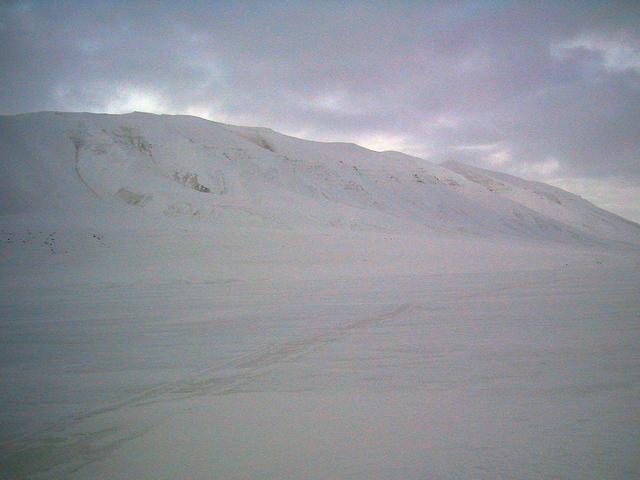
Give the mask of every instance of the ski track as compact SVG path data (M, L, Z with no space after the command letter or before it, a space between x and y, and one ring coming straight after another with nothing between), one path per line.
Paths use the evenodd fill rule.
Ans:
M160 402L168 402L204 395L224 395L236 393L272 371L279 363L296 361L309 352L354 333L358 330L386 322L403 315L426 310L420 305L404 304L387 313L374 317L366 318L307 337L279 344L272 344L258 350L237 357L230 361L207 368L185 380L164 384L151 388L123 401L66 418L47 428L6 443L3 447L11 445L12 453L1 461L6 465L19 464L22 459L31 457L44 449L51 448L49 438L67 437L62 441L57 441L53 449L57 452L76 452L77 457L63 467L62 477L102 458L111 451L120 447L128 441L137 438L150 430L154 426L145 426L132 432L122 432L115 428L89 433L77 433L85 422L123 409L145 406ZM42 466L41 473L60 465L50 464ZM230 369L240 372L225 375L219 374ZM49 453L51 460L66 456ZM96 445L97 441L105 444Z
M431 307L418 303L404 303L381 315L363 318L344 325L325 329L319 333L283 343L274 343L204 369L188 378L155 386L124 400L102 407L67 417L46 428L6 443L3 447L11 446L12 453L2 460L4 465L20 464L23 458L31 458L43 450L52 449L46 457L52 459L39 469L38 473L51 477L52 469L56 469L55 478L65 478L84 467L102 459L113 451L153 429L158 424L104 428L87 433L82 431L83 426L91 421L127 409L149 406L159 403L167 403L208 395L213 396L228 395L244 391L261 378L274 372L281 363L298 361L311 352L338 341L363 329L383 324L406 315L433 312L445 307L441 305ZM515 284L485 287L457 297L457 301L468 300L488 294L496 295L508 291L530 286L529 280ZM50 438L56 438L55 446L51 446ZM66 460L57 462L61 458Z

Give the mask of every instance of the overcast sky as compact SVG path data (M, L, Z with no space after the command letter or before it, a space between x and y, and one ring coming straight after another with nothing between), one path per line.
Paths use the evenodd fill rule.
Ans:
M267 126L291 135L318 140L354 142L378 150L399 150L437 162L452 159L558 185L628 218L640 221L640 2L585 1L487 2L341 2L337 1L123 2L74 1L0 2L0 114L48 110L110 112L143 111L192 114L227 123Z

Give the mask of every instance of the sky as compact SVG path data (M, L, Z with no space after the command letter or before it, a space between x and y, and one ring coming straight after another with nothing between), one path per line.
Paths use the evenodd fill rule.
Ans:
M445 2L429 1L166 1L0 1L0 115L46 110L121 113L132 111L190 114L226 123L270 127L282 133L315 140L353 142L375 150L397 150L437 162L454 160L560 186L627 218L640 222L640 2L589 1L521 2L495 1Z

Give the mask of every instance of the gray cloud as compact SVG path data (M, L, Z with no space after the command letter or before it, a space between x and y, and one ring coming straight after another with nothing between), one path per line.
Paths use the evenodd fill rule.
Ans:
M453 158L483 166L546 180L575 179L566 186L591 185L595 179L616 186L625 177L626 203L625 212L640 211L635 185L640 185L640 6L635 2L240 2L5 2L0 11L0 113L46 110L122 111L135 109L199 114L223 121L270 126L283 132L324 140L351 140L375 147L400 149L438 161Z

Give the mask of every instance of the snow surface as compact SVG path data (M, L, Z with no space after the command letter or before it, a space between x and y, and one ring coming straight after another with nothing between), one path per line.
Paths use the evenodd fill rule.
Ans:
M455 163L437 165L396 152L373 152L352 144L307 142L266 129L230 126L191 117L143 114L111 115L48 112L0 118L0 329L0 478L147 479L250 478L636 478L640 470L640 227L557 188Z

